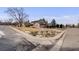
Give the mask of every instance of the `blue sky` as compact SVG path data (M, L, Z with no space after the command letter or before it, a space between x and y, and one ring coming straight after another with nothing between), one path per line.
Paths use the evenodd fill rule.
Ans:
M29 19L30 21L35 20L37 20L41 18L45 18L48 22L51 22L52 19L55 18L57 22L57 23L68 24L73 24L74 23L75 24L79 22L79 8L77 7L26 7L25 10L25 14L26 12L29 16ZM8 18L7 14L5 12L3 12L7 9L3 7L4 8L0 8L0 17L2 20Z

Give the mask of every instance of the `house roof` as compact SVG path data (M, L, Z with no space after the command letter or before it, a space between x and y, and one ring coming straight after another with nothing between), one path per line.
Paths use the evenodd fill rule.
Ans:
M45 25L46 23L42 20L36 20L38 21L34 21L30 22L33 23L31 24L38 23L41 25Z

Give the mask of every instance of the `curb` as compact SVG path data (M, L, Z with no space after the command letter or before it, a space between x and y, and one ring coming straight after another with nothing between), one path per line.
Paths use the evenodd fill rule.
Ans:
M66 33L63 34L63 35L55 45L56 46L54 46L49 50L52 51L60 51L62 45L65 37ZM66 31L65 29L64 33L65 31Z
M54 45L60 40L61 40L65 39L63 37L65 36L65 32L64 30L61 34L61 35L57 40L55 43L55 44L51 45L46 46L42 45L40 45L33 49L32 51L59 51L62 45L61 43L60 46L57 47L57 46L54 47ZM52 48L53 46L54 48ZM62 38L63 39L61 39L61 38ZM61 41L61 42L62 42L63 41ZM59 43L58 42L58 44L59 44Z
M11 26L9 26L11 29L21 34L22 34L22 36L26 38L26 39L32 43L37 46L38 44L47 45L52 45L52 43L48 40L43 39L45 40L40 39L42 40L38 39L40 38L34 37L26 33L24 33L24 32L17 29Z
M37 46L37 44L27 39L27 35L27 34L22 31L19 30L11 26L9 26L11 29L21 34L22 34L22 36L26 38L27 40L36 46Z
M44 38L43 39L39 39L40 38L34 37L30 35L21 31L11 26L9 26L12 29L20 33L20 34L22 34L22 36L24 36L25 38L27 38L28 41L32 42L34 45L40 44L40 45L53 45L54 41L56 39L56 40L59 39L64 34L64 31L59 34L58 34L58 36L56 36L51 39L50 37L50 40L47 38L47 39L44 39ZM48 40L47 39L48 39Z

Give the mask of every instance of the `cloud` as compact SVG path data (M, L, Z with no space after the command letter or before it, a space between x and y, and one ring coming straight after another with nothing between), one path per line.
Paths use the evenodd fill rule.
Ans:
M4 14L0 14L0 20L3 21L8 19L9 18L8 15L3 13Z
M61 16L29 16L29 20L31 21L35 20L39 20L40 18L44 18L49 22L51 22L53 18L54 19L55 19L57 23L62 24L75 24L79 23L79 15L65 15ZM0 14L0 20L5 20L9 18L7 14Z
M38 16L30 17L31 20L37 20L41 18L45 18L48 22L51 22L53 18L54 19L55 19L57 23L62 24L77 24L79 21L79 15L66 15L64 16Z
M58 23L67 24L77 24L79 20L79 15L68 15L70 16L65 16L57 17L56 19Z

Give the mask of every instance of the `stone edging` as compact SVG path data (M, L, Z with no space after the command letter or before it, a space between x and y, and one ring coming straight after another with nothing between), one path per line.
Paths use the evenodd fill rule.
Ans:
M62 37L60 39L50 50L51 51L60 51L61 48L66 34L65 32Z
M40 39L36 37L34 37L30 35L19 30L11 26L9 26L10 28L20 33L20 35L21 33L23 37L24 36L27 40L31 42L35 45L36 44L47 45L51 45L55 42L53 41L56 40L60 38L65 32L66 31L63 31L56 36L51 38L43 39L45 38L41 39Z

